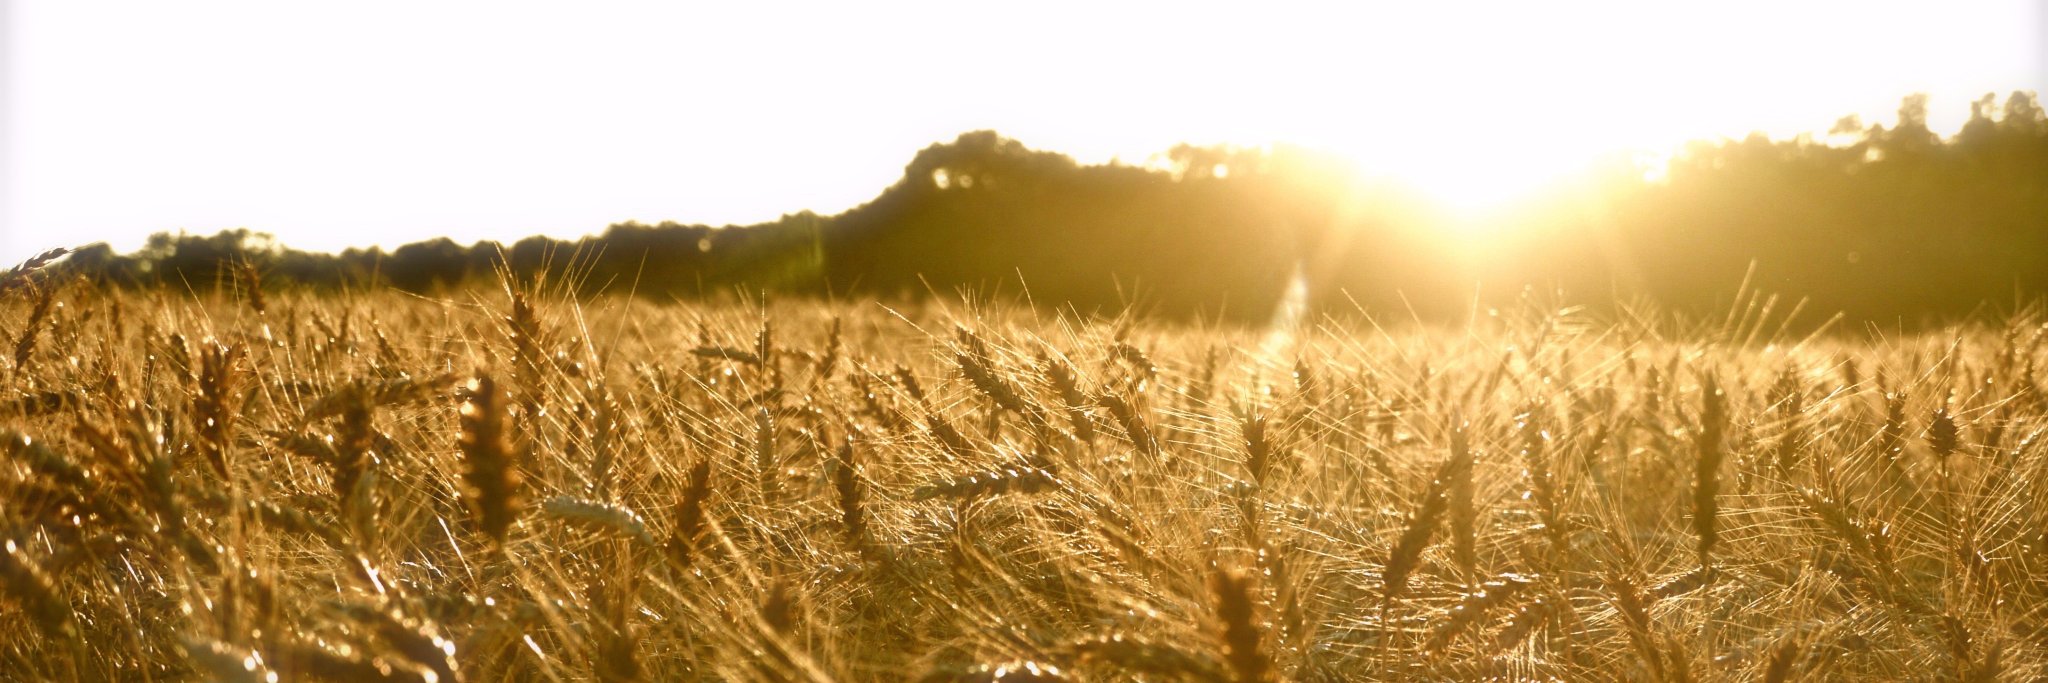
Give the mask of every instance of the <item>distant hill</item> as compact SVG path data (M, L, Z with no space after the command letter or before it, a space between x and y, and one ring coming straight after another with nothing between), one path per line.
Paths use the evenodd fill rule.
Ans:
M461 245L445 239L330 255L295 251L243 229L206 236L159 234L133 255L93 244L63 266L78 275L130 286L247 283L251 272L272 287L392 286L416 292L446 291L510 273L575 284L581 291L689 298L756 290L791 295L911 297L958 291L1028 293L1035 302L1094 310L1136 304L1154 312L1259 319L1268 314L1293 273L1303 272L1318 303L1450 315L1479 297L1514 296L1525 287L1562 288L1591 304L1638 294L1681 309L1724 307L1747 275L1753 286L1811 300L1814 308L1870 318L1954 315L2048 290L2048 118L2031 92L1978 101L1961 133L1944 140L1927 129L1924 98L1907 98L1891 128L1844 119L1831 141L1750 139L1692 145L1655 181L1617 165L1596 177L1591 193L1541 202L1478 244L1448 238L1429 207L1390 190L1358 184L1338 163L1303 150L1176 147L1159 167L1088 165L982 130L918 151L898 181L864 205L830 217L804 212L750 227L621 223L594 237ZM1445 151L1485 164L1484 150L1465 150L1446 140Z

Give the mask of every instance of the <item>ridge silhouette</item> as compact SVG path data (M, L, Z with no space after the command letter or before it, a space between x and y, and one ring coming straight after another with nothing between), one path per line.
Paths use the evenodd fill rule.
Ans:
M460 245L446 238L330 255L292 250L244 228L206 236L158 233L138 252L123 255L100 243L83 248L61 265L64 271L111 284L137 287L238 282L234 269L248 263L272 286L322 288L384 284L426 294L485 282L504 266L516 275L577 283L582 293L634 291L655 298L692 298L755 290L787 295L911 297L962 290L1028 292L1039 303L1103 311L1135 301L1152 312L1263 321L1298 268L1308 274L1311 304L1461 316L1477 298L1513 296L1525 287L1560 288L1596 305L1638 295L1681 310L1725 307L1747 275L1753 287L1811 300L1809 306L1855 318L1919 320L1956 315L2048 291L2048 117L2031 91L1973 102L1969 123L1947 140L1928 130L1926 97L1906 97L1891 128L1844 118L1826 138L1749 139L1692 143L1656 181L1620 164L1598 173L1593 197L1558 197L1537 204L1484 238L1452 239L1428 205L1384 188L1362 190L1340 163L1307 150L1179 146L1166 153L1164 167L1083 164L985 130L919 150L898 180L867 203L831 217L804 211L752 226L620 223L593 237ZM1485 157L1446 141L1443 153Z

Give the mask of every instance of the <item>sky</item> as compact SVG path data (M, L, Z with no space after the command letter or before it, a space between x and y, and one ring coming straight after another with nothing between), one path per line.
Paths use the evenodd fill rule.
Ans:
M1295 144L1334 152L1445 205L1485 206L1524 196L1604 155L1665 153L1692 139L1824 130L1846 113L1887 122L1904 94L1929 93L1937 130L1955 127L1982 93L2043 89L2048 23L2041 0L1902 2L1189 3L1180 1L981 3L300 2L0 0L0 262L13 263L45 248L103 241L128 252L152 232L246 227L307 251L405 243L447 234L459 241L592 234L615 222L752 223L803 210L834 214L875 197L922 147L982 128L1087 162L1143 162L1177 143Z

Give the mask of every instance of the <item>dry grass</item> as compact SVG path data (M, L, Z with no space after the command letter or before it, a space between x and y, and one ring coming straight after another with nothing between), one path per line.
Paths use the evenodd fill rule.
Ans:
M1290 332L1053 317L1021 309L891 311L876 305L660 306L614 299L577 303L546 287L520 285L449 302L382 294L206 299L41 282L28 267L0 284L0 338L13 347L0 409L0 671L25 679L421 680L1332 681L1369 679L1744 680L2033 680L2048 674L2048 513L2039 320L2031 316L1915 335L1790 337L1762 318L1692 326L1637 312L1609 320L1532 304L1453 329L1337 322Z

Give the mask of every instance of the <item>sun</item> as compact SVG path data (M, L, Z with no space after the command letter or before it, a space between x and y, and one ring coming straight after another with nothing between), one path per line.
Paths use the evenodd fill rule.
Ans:
M1328 146L1330 152L1350 161L1368 183L1402 192L1444 219L1446 229L1469 233L1487 233L1507 223L1512 214L1526 209L1590 167L1590 158L1581 150L1546 149L1529 141L1471 136L1417 135L1342 142Z

